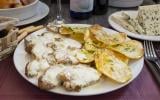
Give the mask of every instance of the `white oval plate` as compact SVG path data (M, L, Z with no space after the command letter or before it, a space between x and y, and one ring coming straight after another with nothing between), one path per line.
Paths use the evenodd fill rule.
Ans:
M120 25L114 22L111 18L113 16L121 16L122 12L124 12L128 14L133 17L136 17L138 13L137 11L118 11L120 12L116 12L111 15L110 15L108 20L110 25L115 29L120 32L124 32L125 33L129 36L137 39L144 40L156 41L160 41L160 36L154 36L142 35L135 33L129 31L125 29Z
M144 58L142 58L138 60L133 60L129 62L129 65L131 68L133 76L131 80L128 82L124 84L120 84L113 82L110 80L106 78L107 79L102 80L95 84L91 86L84 88L79 92L69 92L65 90L61 87L53 88L55 89L50 90L50 92L66 95L79 96L86 96L97 95L107 93L116 90L125 86L134 80L140 73L143 67L144 62ZM21 75L22 75L24 79L25 79L32 84L36 86L37 86L37 79L30 79L25 76L25 66L29 59L27 55L28 55L25 51L24 40L22 40L17 47L14 53L14 58L13 58L15 66L15 67L20 74ZM45 29L41 29L43 30L40 30L31 34L32 35L36 35L41 34L47 30ZM117 32L110 29L104 28L105 31L112 34L117 33ZM70 25L79 26L84 26L86 27L90 25L82 24L72 24Z
M16 24L16 26L20 26L30 24L34 22L36 22L42 19L48 15L49 11L49 7L44 3L43 2L39 1L38 6L36 11L37 11L35 15L34 16L27 19L22 20L17 23L19 24Z

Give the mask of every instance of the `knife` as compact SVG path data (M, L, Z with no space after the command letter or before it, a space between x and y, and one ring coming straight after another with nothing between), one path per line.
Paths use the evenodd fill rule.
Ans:
M145 60L146 64L147 62L148 68L149 68L151 72L154 76L159 85L160 85L160 72L156 69L156 65L155 65L146 59Z

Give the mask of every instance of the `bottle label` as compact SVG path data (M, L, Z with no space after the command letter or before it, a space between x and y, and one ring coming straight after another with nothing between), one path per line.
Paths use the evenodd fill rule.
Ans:
M91 0L70 0L70 10L77 12L89 12L93 10L93 2L95 1Z

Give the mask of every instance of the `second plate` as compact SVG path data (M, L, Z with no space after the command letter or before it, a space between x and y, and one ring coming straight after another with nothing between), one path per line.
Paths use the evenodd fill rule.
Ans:
M136 17L138 13L138 11L118 11L120 12L116 12L111 15L110 15L108 20L110 25L115 29L120 32L124 32L125 33L129 36L137 39L144 40L156 41L160 41L160 36L153 36L143 35L131 32L125 29L120 25L114 22L111 18L113 16L121 16L122 12L124 12L133 17Z
M36 15L30 18L20 21L16 26L20 26L30 24L32 23L40 20L47 16L49 12L49 8L45 3L41 2L40 1L37 8L37 12Z

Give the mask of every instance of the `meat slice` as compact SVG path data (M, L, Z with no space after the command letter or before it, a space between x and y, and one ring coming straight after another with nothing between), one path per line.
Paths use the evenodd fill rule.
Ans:
M50 67L50 66L47 61L48 60L42 59L40 60L34 60L30 62L26 65L25 72L26 76L29 77L33 77L37 76L40 72L44 72L46 69Z
M80 91L81 89L82 88L90 85L97 82L100 78L101 74L96 70L94 68L87 66L89 65L80 64L78 65L77 65L70 67L65 68L61 73L59 73L57 77L62 81L62 84L65 89L69 91Z
M46 71L38 80L38 86L42 89L48 90L53 88L59 85L60 84L60 80L56 78L58 77L57 76L64 68L64 66L60 65L56 65L51 67L47 70Z

